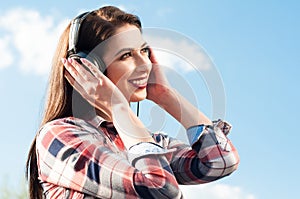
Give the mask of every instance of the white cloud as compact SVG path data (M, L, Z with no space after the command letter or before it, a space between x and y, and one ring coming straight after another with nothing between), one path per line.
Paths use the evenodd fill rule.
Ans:
M145 39L156 52L159 63L168 67L175 68L180 70L184 72L191 72L197 70L201 71L210 69L214 65L211 59L206 53L201 46L189 38L182 34L178 32L166 29L156 28L144 28L143 31Z
M38 11L32 10L28 10L21 8L15 8L0 15L0 28L4 34L4 36L0 41L6 41L6 47L10 46L17 54L14 54L14 63L9 62L9 65L18 65L23 72L33 72L36 74L41 75L48 74L51 64L52 59L59 37L69 20L62 20L57 22L53 16L42 16ZM9 37L10 40L4 40ZM7 48L8 52L11 49Z
M9 44L10 38L7 36L3 37L5 38L0 38L0 54L1 56L0 69L3 68L7 67L11 65L13 61L13 55L9 48Z
M181 189L185 197L185 198L194 199L204 198L215 199L229 199L227 198L234 199L256 199L256 197L252 194L247 193L241 188L237 186L232 186L221 184L210 183L208 184L199 185L187 186L189 185L184 186L180 186Z

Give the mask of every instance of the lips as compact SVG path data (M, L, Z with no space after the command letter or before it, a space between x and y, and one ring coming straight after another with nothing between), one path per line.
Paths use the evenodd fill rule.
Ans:
M148 78L146 77L141 77L143 78L138 78L129 80L129 81L134 87L141 88L145 88L147 85Z

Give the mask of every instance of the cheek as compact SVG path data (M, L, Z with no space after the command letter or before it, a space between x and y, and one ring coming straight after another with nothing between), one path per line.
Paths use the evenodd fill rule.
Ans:
M107 69L107 76L115 85L119 85L123 83L122 82L126 81L130 74L130 67L127 66L129 65L121 64L111 64Z

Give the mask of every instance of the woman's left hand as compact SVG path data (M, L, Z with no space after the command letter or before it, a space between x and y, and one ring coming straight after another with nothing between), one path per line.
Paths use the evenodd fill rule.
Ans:
M149 49L151 50L151 54L150 59L152 63L152 69L149 78L147 88L147 99L148 99L154 102L159 105L160 105L164 102L162 100L166 99L165 97L169 94L170 94L172 88L171 87L166 77L153 52L153 49Z

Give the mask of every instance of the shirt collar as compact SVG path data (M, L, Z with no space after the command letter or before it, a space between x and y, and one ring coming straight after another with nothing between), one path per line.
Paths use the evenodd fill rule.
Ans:
M100 116L96 115L95 111L89 111L88 113L83 116L83 119L90 124L97 128L99 128L102 123L106 121L105 119Z

